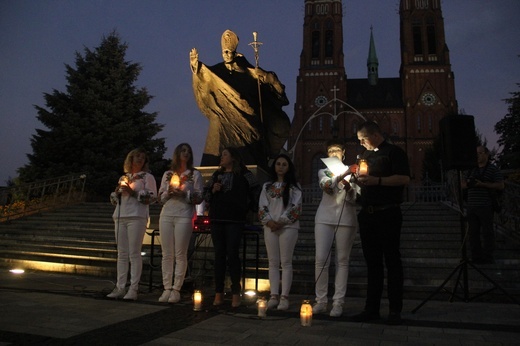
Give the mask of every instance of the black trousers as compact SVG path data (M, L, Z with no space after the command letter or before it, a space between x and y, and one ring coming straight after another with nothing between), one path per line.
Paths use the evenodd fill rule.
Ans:
M403 293L403 270L400 251L400 238L402 222L402 215L400 207L396 206L391 208L370 213L366 210L361 210L358 217L362 247L367 266L367 296L365 306L365 310L374 313L379 313L381 300L384 287L384 267L386 264L387 274L387 289L390 311L400 313L402 309Z
M240 294L241 288L241 263L239 253L244 224L240 223L216 223L211 225L211 234L214 247L215 257L214 269L215 275L215 293L223 293L225 281L226 267L229 267L229 271L231 282L231 288L232 294Z

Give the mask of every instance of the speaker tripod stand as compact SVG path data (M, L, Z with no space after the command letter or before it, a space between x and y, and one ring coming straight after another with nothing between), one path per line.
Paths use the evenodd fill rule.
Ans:
M466 220L463 211L461 177L462 171L458 170L457 178L458 190L458 196L460 219L461 243L462 241L460 262L452 271L440 286L415 308L412 313L416 312L443 289L451 294L449 301L452 303L455 297L465 302L469 302L490 292L497 289L514 302L520 305L520 303L497 283L471 262L467 259L467 247L466 243L467 235ZM494 286L487 290L470 297L469 291L468 272L468 266L472 268ZM458 272L453 290L452 292L444 288L449 281ZM463 296L457 295L457 289L462 286Z

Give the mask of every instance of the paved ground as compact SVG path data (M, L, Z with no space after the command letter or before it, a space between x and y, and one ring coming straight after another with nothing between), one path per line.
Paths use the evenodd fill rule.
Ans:
M231 309L229 301L221 308L211 307L212 297L208 297L203 311L194 313L188 292L184 294L181 303L173 305L160 304L157 300L161 292L157 289L149 293L141 293L137 302L115 301L103 298L113 287L113 282L96 278L29 272L17 277L3 271L0 275L0 345L213 345L218 344L241 345L344 345L395 345L407 343L413 345L520 345L520 305L513 303L490 303L430 300L426 301L405 300L403 315L404 323L399 326L388 326L382 320L371 323L355 323L350 316L362 310L363 298L348 298L343 316L339 318L332 318L327 315L314 316L312 327L301 327L299 319L299 306L302 300L312 298L300 296L291 297L292 304L288 312L268 311L266 319L259 319L256 315L256 307L253 301L244 299L244 304L236 309ZM384 318L386 311L385 305L381 311Z

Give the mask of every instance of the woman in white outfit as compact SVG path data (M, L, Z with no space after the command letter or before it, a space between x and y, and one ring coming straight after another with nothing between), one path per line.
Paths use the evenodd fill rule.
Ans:
M155 177L148 172L148 157L145 151L141 149L133 149L127 156L124 163L124 175L120 178L115 191L111 195L111 202L116 206L113 216L115 224L115 235L118 253L117 260L117 283L113 291L106 296L110 298L122 298L128 300L137 300L138 287L142 271L142 264L141 249L149 218L149 204L156 200L157 192ZM125 289L129 267L130 267L130 286L127 293Z
M345 167L345 171L336 175L328 168L320 170L318 174L320 187L323 191L322 198L315 217L315 235L316 257L315 261L316 297L316 303L313 307L313 313L317 314L326 312L328 300L327 296L329 276L329 266L333 243L335 240L336 269L335 276L335 286L333 298L333 305L329 316L336 317L342 316L349 269L349 258L358 227L357 222L355 202L356 196L355 188L349 184L350 174L355 172L355 165L349 167ZM343 163L345 150L343 143L329 142L327 146L328 157L336 157Z
M271 179L263 185L259 200L259 219L264 226L264 238L267 251L269 266L269 277L271 296L268 302L268 309L288 310L289 306L289 294L292 283L293 274L292 259L294 250L298 236L299 224L299 219L301 212L302 190L296 179L295 168L288 155L280 154L275 159L270 169ZM280 296L280 264L282 269L281 288Z
M195 206L202 201L203 181L201 173L193 167L193 154L191 146L186 143L181 143L174 150L171 169L163 174L159 191L159 200L163 205L159 221L159 225L162 254L162 274L164 290L158 302L178 303L181 298L180 291L183 285L188 265L188 249L192 233L192 221L195 214Z

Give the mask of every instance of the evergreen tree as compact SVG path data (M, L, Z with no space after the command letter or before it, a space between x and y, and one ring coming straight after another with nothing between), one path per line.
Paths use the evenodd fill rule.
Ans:
M508 114L503 117L499 122L495 124L495 132L500 135L497 143L502 146L502 150L498 157L499 165L504 169L516 169L520 168L520 91L509 93L513 96L504 100L508 105ZM520 83L516 85L520 86Z
M113 32L107 37L103 37L101 45L93 50L85 48L83 56L76 51L75 68L66 64L67 92L61 92L54 89L52 93L44 93L47 108L36 106L38 114L37 119L49 130L37 129L31 140L33 153L28 155L29 163L18 169L21 180L25 182L56 177L72 173L87 172L87 190L93 194L106 197L113 190L118 178L123 172L123 163L127 153L138 146L148 151L152 165L164 163L163 156L165 152L164 139L155 137L162 130L163 126L155 122L158 113L147 113L143 109L150 101L152 97L145 88L136 88L135 83L142 68L139 64L125 61L127 43L122 43L117 33ZM162 174L162 165L161 170L153 172L156 176Z

